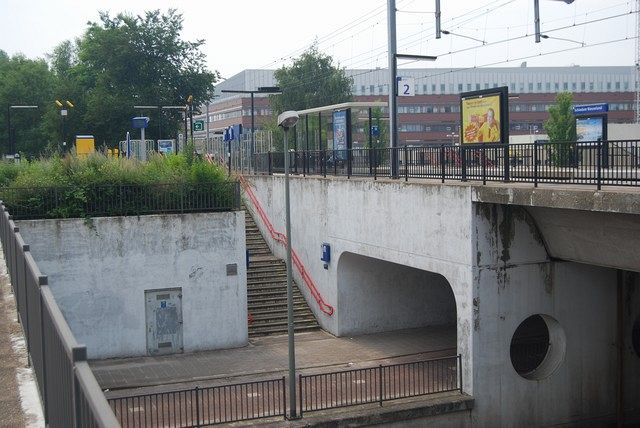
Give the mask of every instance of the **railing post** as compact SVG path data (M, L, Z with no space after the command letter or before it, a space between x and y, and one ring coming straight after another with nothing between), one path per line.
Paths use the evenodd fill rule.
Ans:
M504 144L503 152L504 162L504 181L509 183L510 179L509 150L509 146L508 142Z
M373 153L374 167L374 180L377 180L377 165L378 163L377 158L378 150L376 149L375 148Z
M598 140L597 145L597 150L596 157L597 169L596 173L597 175L596 179L597 183L597 189L601 191L601 185L602 163L602 142Z
M405 175L404 173L405 178L405 182L408 181L408 150L406 144L404 146L403 152L404 150L404 169Z
M302 163L303 173L303 177L306 177L307 169L307 153L304 149L302 152L303 156Z
M324 164L323 171L323 175L325 179L327 175L327 155L328 151L325 149L323 152L323 166Z
M299 405L300 403L299 410L299 418L303 418L303 393L302 378L302 374L299 374L298 380L299 394Z
M441 176L441 180L443 184L445 181L445 145L441 143L440 150L440 156Z
M197 385L195 388L196 413L196 427L200 427L200 409L199 392L199 388Z
M462 174L461 181L467 181L466 160L466 149L464 145L460 145L460 157L462 165Z
M486 185L486 152L487 148L485 146L481 146L480 148L481 152L482 170L483 185Z
M383 388L383 366L379 365L378 371L379 369L379 405L382 406L383 404L383 395L384 397Z
M352 150L354 149L351 149L347 150L347 175L349 179L351 177L352 169L352 155L353 157Z
M270 150L268 153L268 175L272 175L272 153Z
M463 393L463 384L462 365L461 354L458 354L458 358L459 368L458 372L459 376L459 387L460 393Z
M534 187L538 187L538 161L539 163L538 156L538 142L534 140L533 147L533 153L534 173Z

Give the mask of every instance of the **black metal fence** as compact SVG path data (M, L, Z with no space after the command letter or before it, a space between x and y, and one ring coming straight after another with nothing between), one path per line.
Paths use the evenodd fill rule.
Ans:
M508 145L493 144L471 145L449 145L371 149L304 151L289 151L291 172L295 174L312 175L387 177L392 175L392 163L396 162L396 178L427 178L445 180L503 181L526 182L537 185L541 183L584 184L597 185L640 186L640 140L600 141L588 142L512 144ZM258 173L284 173L284 152L254 154L254 171Z
M287 413L286 383L284 378L277 379L201 388L186 389L167 392L110 398L109 403L122 427L129 428L166 427L185 428L280 416L285 417ZM299 414L301 418L305 412L373 403L382 403L386 401L452 391L462 391L462 361L459 355L443 358L343 371L298 376L299 400Z
M285 416L286 408L285 378L268 380L237 384L164 392L108 399L109 403L122 427L127 428L170 428L180 428L195 427L272 417Z
M299 375L298 383L300 399L300 416L305 412L358 405L370 403L377 403L381 405L385 401L452 391L462 391L461 355L456 356L413 362L359 369L309 375Z
M103 185L99 186L75 187L5 188L0 191L0 196L15 219L89 217L198 212L223 211L240 209L240 189L238 181L204 184Z
M87 356L86 347L77 343L47 284L47 277L41 273L11 216L4 205L0 203L0 238L18 309L18 317L23 329L30 358L36 377L38 389L43 406L45 421L49 427L118 427L118 423L86 361Z

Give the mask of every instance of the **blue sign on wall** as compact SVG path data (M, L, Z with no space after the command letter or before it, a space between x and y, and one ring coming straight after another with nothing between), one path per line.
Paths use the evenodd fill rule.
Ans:
M592 114L597 113L603 113L608 112L608 103L597 103L599 104L584 105L574 106L573 109L574 115Z
M373 125L372 124L371 129L372 136L377 137L381 134L380 133L379 126L377 125Z
M347 114L347 110L333 111L333 149L336 150L335 155L336 160L346 160L347 156Z

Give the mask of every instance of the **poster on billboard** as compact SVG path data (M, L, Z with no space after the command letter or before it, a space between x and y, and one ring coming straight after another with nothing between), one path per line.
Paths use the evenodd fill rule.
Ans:
M577 141L581 143L582 146L589 145L589 142L594 142L591 144L596 144L597 141L603 141L607 140L607 114L602 114L600 115L587 115L581 116L577 115L575 118L576 127Z
M461 124L461 130L460 134L461 142L466 144L485 143L508 143L508 98L507 87L501 87L486 90L463 93L460 100Z
M174 153L174 140L170 139L163 140L161 139L159 140L158 141L158 152L162 154L168 155Z
M349 147L348 135L349 131L348 122L349 110L333 111L333 148L336 160L347 160L347 150Z

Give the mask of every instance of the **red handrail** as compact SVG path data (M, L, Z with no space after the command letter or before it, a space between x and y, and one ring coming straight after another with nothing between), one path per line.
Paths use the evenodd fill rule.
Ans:
M246 180L242 175L238 174L240 182L245 191L259 215L263 223L267 228L272 238L286 247L288 246L287 236L275 230L268 217ZM329 304L325 302L316 287L314 282L306 270L302 262L293 248L292 251L292 259L293 263L297 268L311 294L318 304L321 311L330 316L334 314L334 308Z

